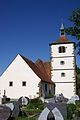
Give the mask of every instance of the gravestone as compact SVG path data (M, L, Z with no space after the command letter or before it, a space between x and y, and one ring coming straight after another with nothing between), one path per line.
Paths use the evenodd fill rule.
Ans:
M20 112L20 107L18 101L14 101L13 103L14 107L14 109L13 109L11 117L18 117Z
M0 106L2 103L2 98L0 96Z
M0 106L2 103L1 91L0 92Z
M24 106L28 105L29 101L29 98L27 97L23 97L22 102Z
M58 109L58 108L55 107L52 111L53 114L55 118L55 120L64 120L64 119L61 113Z
M12 110L10 111L13 111L14 107L13 103L8 103L4 105L8 107Z
M52 119L53 118L54 119L55 117L55 120L67 120L67 107L66 103L60 103L62 102L58 103L48 103L46 104L44 109L40 115L38 120L43 120Z
M67 103L68 104L75 104L75 101L71 99L69 99Z
M0 106L0 120L8 120L10 118L11 112L10 108L6 106Z
M18 101L20 106L23 106L21 105L25 106L29 104L29 98L27 97L20 97Z
M68 99L64 97L62 93L61 94L57 94L54 96L55 102L67 102L68 100Z
M55 120L55 118L52 112L50 111L47 117L47 120Z
M72 104L70 103L75 104L76 101L79 101L79 96L77 95L75 95L71 97L72 98L68 100L67 104Z
M45 108L46 106L50 111L54 113L54 110L58 111L57 114L58 112L61 113L62 116L64 120L67 120L67 104L65 103L60 102L58 103L49 103L45 104ZM57 109L58 110L55 109L56 107ZM55 115L54 116L55 118Z
M22 98L23 96L18 99L19 106L22 106Z
M47 107L41 112L41 113L38 119L39 120L47 120L47 117L50 111Z
M70 98L75 101L78 100L79 100L79 96L77 95L75 95Z
M7 98L6 94L6 90L4 90L3 101L4 102L6 102L6 98Z

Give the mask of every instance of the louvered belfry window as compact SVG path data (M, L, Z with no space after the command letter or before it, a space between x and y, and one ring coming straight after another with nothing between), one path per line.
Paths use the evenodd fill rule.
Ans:
M59 53L65 53L66 51L64 46L60 46L59 49Z

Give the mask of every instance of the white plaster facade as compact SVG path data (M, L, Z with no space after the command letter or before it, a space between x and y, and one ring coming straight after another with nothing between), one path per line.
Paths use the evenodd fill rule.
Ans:
M63 93L64 96L68 98L72 98L70 97L76 93L76 82L75 67L75 52L74 43L72 42L68 42L66 43L54 43L50 44L50 53L51 69L51 80L54 81L55 85L55 94L59 94ZM59 48L60 46L64 46L65 48L65 52L63 53L59 53ZM65 73L65 76L64 77L60 75L63 73ZM64 61L64 64L61 64L61 61Z
M5 71L2 75L0 79L0 85L1 95L5 94L4 93L4 89L6 92L6 96L11 98L16 99L22 96L26 96L30 98L39 97L39 94L36 93L39 93L39 87L38 85L41 80L33 71L26 62L22 59L20 55L17 55L17 56ZM26 82L26 86L22 86L22 82L24 81ZM13 86L9 86L9 82L13 81L11 82L13 82Z
M42 77L43 76L44 76L42 72L42 76L41 77L41 74L39 68L34 64L36 63L34 63L23 56L19 54L16 57L4 72L0 78L0 89L1 95L3 98L4 92L4 91L6 92L5 95L10 98L13 99L18 99L22 96L25 96L30 98L31 99L36 98L42 96L46 97L47 93L48 95L50 90L54 95L54 91L51 90L54 90L54 86L52 81L50 80L49 79L49 83L47 79L48 78ZM23 81L25 85L26 83L26 85L23 86ZM34 71L33 69L34 67ZM13 85L10 85L11 84Z

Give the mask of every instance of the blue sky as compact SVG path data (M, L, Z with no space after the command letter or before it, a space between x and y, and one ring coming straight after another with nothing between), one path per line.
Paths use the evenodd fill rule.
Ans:
M20 53L26 57L33 61L35 61L39 58L43 60L44 61L49 61L50 59L50 57L49 44L57 39L58 39L60 33L59 32L61 21L61 17L63 17L63 22L65 27L67 27L71 25L71 24L68 19L70 15L71 15L73 10L80 6L80 0L0 0L0 57L0 75L15 57L18 53ZM77 65L80 66L80 65L79 61L80 57L77 57L76 60ZM73 37L67 36L67 38L73 41L75 41L75 38Z

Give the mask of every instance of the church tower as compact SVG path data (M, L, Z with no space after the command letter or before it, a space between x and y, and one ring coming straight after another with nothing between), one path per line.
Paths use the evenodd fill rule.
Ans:
M50 57L51 73L51 79L55 84L55 94L61 94L61 93L65 96L63 97L71 98L71 95L72 97L75 93L76 95L76 79L75 64L75 43L70 41L66 38L64 28L63 23L61 23L60 34L60 35L59 39L55 41L56 42L50 44Z

